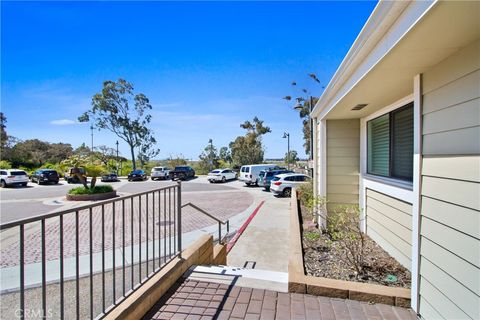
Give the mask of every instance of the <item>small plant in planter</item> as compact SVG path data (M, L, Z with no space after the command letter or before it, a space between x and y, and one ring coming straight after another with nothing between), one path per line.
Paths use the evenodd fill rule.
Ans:
M355 268L357 278L362 276L364 273L364 267L366 267L365 258L365 236L360 227L360 208L356 205L340 205L335 208L333 212L329 213L327 220L327 232L333 241L337 241L343 248L345 252L345 262Z
M298 188L298 194L300 203L306 208L309 220L304 223L304 227L308 229L317 228L317 216L319 216L324 219L325 219L326 206L327 202L326 197L314 196L313 191L313 183L311 180L310 182L302 185Z
M71 189L67 192L71 195L78 195L93 194L104 193L113 192L114 190L112 186L110 185L103 185L99 186L96 186L92 188L79 187Z

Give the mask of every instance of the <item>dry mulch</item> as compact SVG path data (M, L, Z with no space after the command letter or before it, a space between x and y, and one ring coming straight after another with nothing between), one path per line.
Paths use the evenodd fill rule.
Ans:
M364 271L363 275L358 275L354 267L349 265L347 260L345 251L339 243L331 240L328 235L317 228L310 228L307 230L302 230L302 241L304 253L304 263L306 274L310 276L323 277L334 279L367 283L398 287L410 288L411 282L411 276L410 272L387 253L374 241L365 234L365 254L366 252ZM304 207L302 210L303 221L308 221L303 213L307 211Z

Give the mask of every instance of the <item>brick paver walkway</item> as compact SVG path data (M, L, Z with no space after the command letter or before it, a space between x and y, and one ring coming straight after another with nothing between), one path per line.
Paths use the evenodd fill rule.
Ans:
M102 242L102 207L98 206L92 209L92 253L101 252L103 247L107 250L111 250L113 246L113 215L115 219L115 248L122 248L124 241L126 248L132 244L131 236L133 232L133 244L143 243L155 239L161 239L173 237L176 229L175 208L176 195L172 192L163 191L148 198L144 195L140 202L137 197L131 203L129 200L116 202L115 211L111 204L105 205L103 221L104 240ZM253 201L253 197L249 193L236 190L231 191L200 193L187 193L182 196L182 203L191 202L220 219L225 220L247 209ZM45 228L46 240L46 261L59 259L60 246L59 241L60 236L59 223L59 217L47 219ZM25 233L25 264L41 262L41 237L40 222L35 222L35 227ZM187 206L182 211L182 229L183 233L203 228L215 224L212 219ZM76 225L75 214L71 213L64 216L63 236L64 246L64 258L74 257L76 253L75 234ZM14 242L8 244L0 243L0 268L10 267L19 265L19 236L17 235ZM89 254L90 248L90 231L89 210L79 210L79 255ZM123 211L125 211L125 229L123 229ZM141 219L141 229L139 229L139 219Z
M416 315L408 309L379 304L371 304L350 300L335 299L308 295L283 293L266 290L253 289L231 285L191 280L187 279L174 285L167 293L150 311L144 318L145 320L158 319L283 319L316 319L320 320L351 319L381 319L402 320L417 319Z

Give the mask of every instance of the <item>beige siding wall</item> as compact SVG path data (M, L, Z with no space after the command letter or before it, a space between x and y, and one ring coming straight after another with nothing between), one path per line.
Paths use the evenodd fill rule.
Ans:
M478 319L480 315L480 120L480 40L453 55L423 75L423 149L420 230L420 313L424 319Z
M345 120L327 120L327 198L329 202L328 206L329 210L340 204L358 204L359 187L360 139L360 123L359 119Z
M409 270L411 269L412 235L412 205L381 193L368 189L366 190L366 216L367 234L379 244L385 250L393 257Z

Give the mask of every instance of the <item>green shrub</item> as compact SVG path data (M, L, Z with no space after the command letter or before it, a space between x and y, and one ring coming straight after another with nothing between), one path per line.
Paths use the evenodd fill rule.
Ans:
M113 187L109 185L99 185L101 186L96 186L93 188L86 188L83 186L75 188L69 190L68 194L74 195L89 194L94 194L111 192L113 191Z
M325 219L326 215L326 205L327 201L325 197L315 196L313 192L313 181L309 182L301 185L297 188L299 196L299 200L302 205L307 209L308 216L312 217L313 220L315 217L319 216Z
M304 237L309 240L311 241L315 241L319 239L320 235L318 232L308 231L310 232L304 232Z
M3 169L11 169L12 167L10 162L5 160L1 160L0 163L0 168Z

